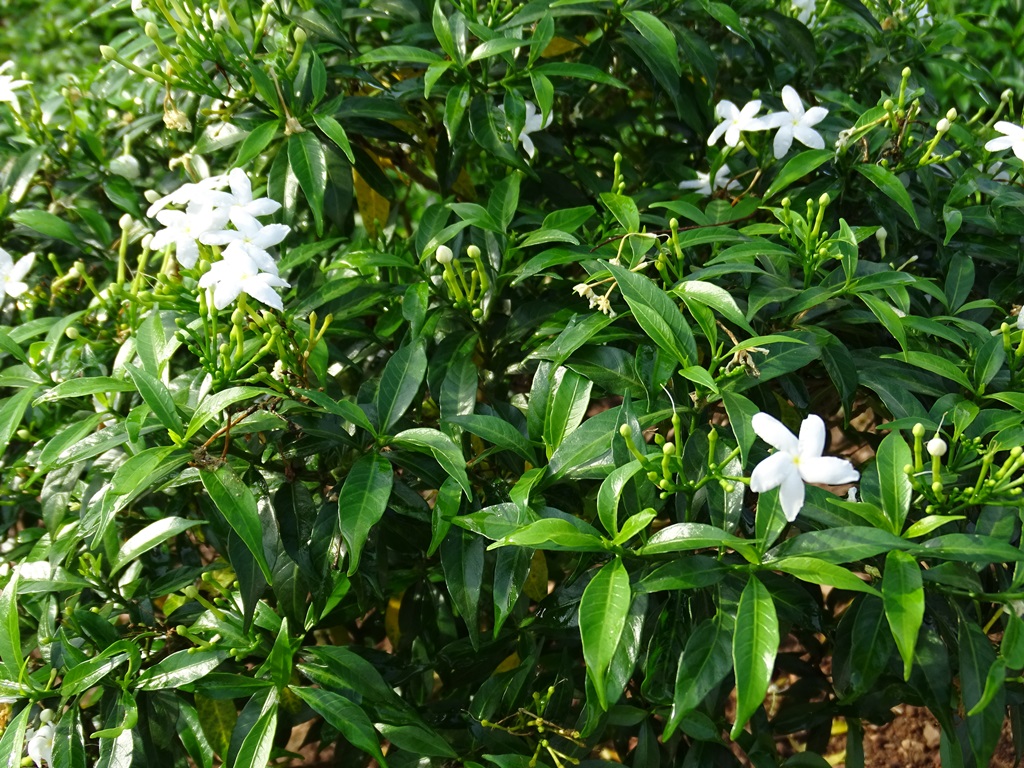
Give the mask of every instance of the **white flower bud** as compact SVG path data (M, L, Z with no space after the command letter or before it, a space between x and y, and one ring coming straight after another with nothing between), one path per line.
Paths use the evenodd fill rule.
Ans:
M937 122L936 129L937 133L941 135L949 131L951 125L950 121L946 118L942 118Z
M119 218L118 223L119 227L123 230L128 229L132 224L133 220L130 214L125 213Z
M435 259L439 264L446 265L451 263L454 259L454 255L451 249L445 245L439 245L435 253Z
M935 457L941 457L945 455L947 451L947 445L945 441L938 437L934 437L926 443L926 448L930 456Z
M140 166L138 161L134 156L127 154L123 154L111 160L109 166L111 173L124 177L130 180L137 179L140 174Z
M958 115L958 111L954 108L950 108L947 112L945 116L951 123L955 121Z
M116 50L112 47L108 45L101 45L99 48L102 57L106 60L113 60L117 55Z
M887 230L883 227L880 226L875 233L875 237L877 241L881 244L885 242L887 238Z

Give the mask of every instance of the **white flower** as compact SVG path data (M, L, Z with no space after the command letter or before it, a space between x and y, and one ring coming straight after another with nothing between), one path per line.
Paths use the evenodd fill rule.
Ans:
M806 26L810 22L816 10L816 0L791 0L791 4L796 14L797 20Z
M19 80L3 73L14 66L14 62L9 60L0 65L0 102L5 102L10 103L13 110L20 113L20 105L17 96L14 91L32 83L28 80Z
M55 733L55 725L51 722L45 722L38 730L26 732L27 739L26 752L37 768L41 768L44 762L48 766L52 766L52 755Z
M518 139L523 148L531 159L535 156L535 146L529 134L543 130L551 125L553 118L553 114L548 114L547 119L544 120L543 115L539 113L536 106L531 101L525 101L525 119L524 124ZM504 112L504 105L499 105L498 109Z
M752 472L750 486L752 491L761 493L776 487L780 488L779 498L786 520L793 522L804 504L804 483L819 483L833 485L856 482L860 475L846 459L822 456L825 440L825 424L817 415L809 415L801 424L799 440L779 420L764 412L753 415L752 427L760 438L776 448L776 452L758 464Z
M789 151L795 138L806 146L816 149L823 149L825 145L823 137L813 127L822 121L828 114L828 110L822 107L812 107L806 111L798 94L791 86L787 85L782 89L782 101L787 111L773 113L762 118L767 128L778 128L773 145L775 158L780 159Z
M1018 329L1024 330L1024 306L1022 306L1021 310L1019 310L1017 317L1016 325Z
M291 229L287 225L279 224L263 225L254 218L240 217L235 223L237 230L228 230L208 231L198 236L201 242L211 245L226 245L223 255L225 259L231 259L238 255L245 255L256 264L261 271L277 274L276 262L266 249L282 242Z
M194 202L206 204L206 195L213 191L223 189L228 183L228 175L214 175L193 183L185 183L173 192L154 201L146 213L147 217L155 217L157 213L169 205L187 205Z
M175 257L181 267L188 268L194 267L199 257L198 240L211 231L219 231L227 222L227 210L198 207L193 204L185 212L174 210L160 210L155 217L165 228L155 233L150 243L150 247L155 250L160 250L173 243L175 247Z
M233 256L214 263L208 272L202 275L198 283L200 288L212 288L213 305L218 309L222 309L232 302L243 292L255 299L277 310L283 310L282 300L274 289L280 287L287 288L291 285L273 272L267 271L261 272L255 262L243 252L238 251Z
M1005 135L988 141L984 146L985 151L999 151L1007 149L1012 149L1014 153L1019 159L1024 160L1024 128L1005 121L997 121L994 126L995 130Z
M228 181L231 190L229 202L227 195L222 197L207 196L212 205L225 204L228 208L229 218L236 227L241 227L241 222L255 223L257 216L273 214L281 208L281 204L267 197L254 199L251 182L246 172L239 168L235 168L228 173Z
M732 177L732 172L728 165L722 165L716 173L712 184L710 177L710 172L697 172L696 180L688 180L679 183L678 188L695 190L698 194L707 196L720 189L732 190L741 188L741 184Z
M721 136L725 134L725 143L732 148L738 146L741 132L765 130L767 126L756 116L761 107L761 100L750 101L741 109L737 108L735 104L728 100L722 100L715 106L715 114L721 121L714 129L708 139L708 146L714 145Z
M122 176L130 180L137 179L140 175L140 165L138 160L132 155L125 153L111 160L109 166L111 173Z
M35 256L34 252L23 256L15 263L9 253L0 248L0 289L7 295L13 298L17 298L27 291L28 286L23 280L31 269Z

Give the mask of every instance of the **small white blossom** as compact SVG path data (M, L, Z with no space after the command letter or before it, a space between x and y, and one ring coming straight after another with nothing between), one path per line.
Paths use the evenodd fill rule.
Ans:
M13 298L17 298L27 291L28 286L24 279L31 269L34 262L35 254L31 253L24 255L15 263L9 253L0 248L0 289L5 294Z
M1021 310L1018 311L1016 325L1018 329L1024 330L1024 306L1022 306Z
M175 257L179 265L185 268L194 268L199 256L198 241L210 232L220 231L227 222L227 212L222 209L197 208L193 204L185 212L174 210L161 210L156 214L157 219L165 228L155 233L149 246L155 250L161 250L172 243L175 247Z
M532 101L525 101L525 119L523 127L518 138L519 142L532 160L535 154L535 146L529 134L544 130L551 125L553 118L553 114L548 114L546 121ZM504 104L497 107L504 113Z
M214 263L208 272L202 275L198 283L199 287L205 289L212 289L213 304L218 309L223 309L243 293L279 311L283 310L283 303L275 288L287 288L291 285L276 274L276 267L274 272L266 271L261 272L255 262L243 252L237 252L234 256Z
M1024 128L1006 121L997 121L994 126L995 130L1005 135L989 140L984 146L985 150L990 152L1011 149L1019 159L1024 160Z
M813 127L822 121L828 114L828 109L816 106L805 110L801 100L795 89L787 84L782 91L782 101L787 111L773 113L761 119L767 127L778 129L773 142L774 154L777 160L786 155L791 147L794 138L806 146L815 149L823 149L825 145L823 137Z
M228 208L229 219L239 228L241 222L255 223L257 216L273 214L281 208L281 204L267 197L254 199L251 182L245 171L239 168L235 168L228 173L228 181L230 188L230 200L225 196L223 202ZM211 199L211 204L217 205L216 199Z
M273 224L265 225L251 218L240 218L235 224L238 229L234 230L224 229L202 233L199 237L200 242L211 245L226 245L223 255L225 259L231 259L237 254L243 254L253 261L261 271L277 273L276 262L266 249L281 243L290 231L290 227L283 224Z
M699 195L707 196L720 189L732 190L741 188L741 184L736 180L732 178L732 171L728 165L722 165L716 172L713 183L710 178L710 172L697 172L696 179L680 182L678 188L682 190L695 190Z
M55 727L51 720L53 713L49 710L44 710L41 720L49 712L49 716L38 729L26 732L26 752L37 768L41 768L44 762L48 767L52 765L52 756L55 734Z
M761 107L761 100L750 101L741 110L730 100L722 100L715 106L715 116L722 121L713 130L707 141L709 146L713 146L724 133L726 144L731 147L739 146L741 131L759 131L767 128L763 121L756 116Z
M947 451L947 443L941 438L936 436L926 443L926 449L929 455L933 457L941 457L945 455Z
M791 4L796 14L797 20L804 25L808 25L812 18L816 10L816 0L791 0Z
M227 175L215 175L203 179L198 182L187 182L170 194L160 197L153 201L146 213L147 217L155 217L158 212L170 205L187 205L191 203L205 203L205 197L209 192L223 189L229 183Z
M27 80L16 79L3 73L14 66L14 62L9 60L0 65L0 102L10 103L13 110L20 113L20 105L15 90L31 84L31 81Z
M799 439L777 419L762 411L752 417L752 427L760 438L776 448L776 452L759 463L752 472L750 486L752 492L761 493L776 487L780 487L779 498L786 520L793 522L803 506L805 496L804 483L817 483L835 485L856 482L860 473L845 459L821 456L825 442L825 424L818 415L809 415L801 424Z

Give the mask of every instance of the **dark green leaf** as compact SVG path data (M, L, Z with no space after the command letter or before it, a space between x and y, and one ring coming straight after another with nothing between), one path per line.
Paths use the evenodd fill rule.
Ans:
M290 166L310 206L314 219L317 236L323 236L323 212L324 196L327 179L327 167L323 146L317 136L307 131L290 135L288 142L288 157Z
M733 639L733 663L735 671L737 692L736 717L729 736L734 740L739 736L747 722L764 701L773 672L775 659L779 644L779 630L776 610L770 592L753 574L742 592L737 610L736 624Z
M593 680L600 707L607 711L609 704L606 695L605 680L625 624L631 601L630 578L620 559L616 558L610 561L591 579L583 593L579 608L579 624L588 676Z

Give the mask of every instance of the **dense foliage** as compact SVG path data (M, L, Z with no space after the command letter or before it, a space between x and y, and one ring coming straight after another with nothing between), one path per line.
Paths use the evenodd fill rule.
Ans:
M718 765L819 766L845 727L845 765L863 765L862 723L885 721L900 702L927 706L941 724L943 765L986 766L1008 717L1019 756L1024 751L1021 490L1024 480L1024 293L1020 23L1013 3L996 3L984 17L922 2L645 0L427 0L32 3L14 1L0 33L12 61L0 70L0 726L0 764L261 766L332 748L337 766Z

